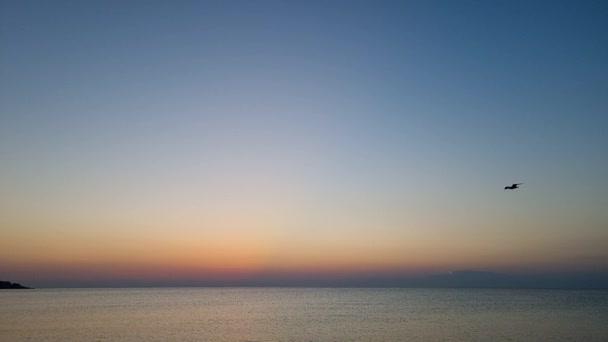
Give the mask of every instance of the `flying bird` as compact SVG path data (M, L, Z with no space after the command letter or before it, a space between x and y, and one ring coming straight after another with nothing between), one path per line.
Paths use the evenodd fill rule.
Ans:
M525 184L523 183L515 183L510 186L506 186L505 185L504 190L512 190L520 188L518 186L522 184Z

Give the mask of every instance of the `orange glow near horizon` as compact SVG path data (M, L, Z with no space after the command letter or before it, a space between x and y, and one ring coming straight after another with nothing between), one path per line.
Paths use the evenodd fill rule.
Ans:
M52 238L30 234L3 233L0 245L0 265L6 272L30 279L56 278L69 280L120 279L152 280L163 279L237 280L260 274L282 274L287 276L310 275L329 277L368 274L427 274L462 269L485 269L510 271L586 269L585 260L576 260L552 251L556 246L547 245L545 250L526 251L523 242L502 247L497 240L494 244L481 243L451 236L422 237L411 234L398 240L379 238L370 233L359 236L324 235L316 239L293 239L275 225L281 222L269 222L266 230L261 223L232 221L214 232L185 230L188 234L172 234L151 229L137 233L137 229L85 232L65 231L59 236Z
M510 227L513 223L495 211L481 220L451 215L446 210L444 218L438 218L426 211L414 210L394 211L392 207L382 208L373 203L367 207L358 207L347 201L331 208L310 205L292 196L266 195L255 197L249 192L240 197L237 191L229 196L214 193L214 201L192 201L197 205L181 206L167 202L163 212L156 201L140 202L127 212L128 202L105 202L105 207L53 208L52 202L44 209L30 214L22 210L6 211L2 223L7 229L0 230L0 271L26 279L44 277L71 279L237 279L265 273L292 275L344 276L362 274L424 274L462 269L481 269L512 272L566 270L607 270L601 240L582 240L576 236L580 232L568 230L570 223L565 219L554 227L562 232L555 236L547 236L535 228L536 221L520 222L516 228ZM470 227L462 223L474 222Z

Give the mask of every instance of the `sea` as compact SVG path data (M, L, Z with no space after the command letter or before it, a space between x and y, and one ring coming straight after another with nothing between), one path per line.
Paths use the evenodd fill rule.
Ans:
M359 341L608 341L608 291L602 290L427 289L277 288L131 288L127 289L45 289L0 291L0 341L78 341Z

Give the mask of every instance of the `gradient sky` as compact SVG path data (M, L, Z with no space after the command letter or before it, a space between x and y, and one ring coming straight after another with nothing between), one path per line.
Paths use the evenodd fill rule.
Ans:
M158 280L236 279L260 273L327 276L377 273L424 274L463 269L478 269L517 273L608 272L608 3L604 1L213 1L1 1L0 6L0 278L34 285L117 279ZM503 187L511 182L525 182L521 190L504 192Z

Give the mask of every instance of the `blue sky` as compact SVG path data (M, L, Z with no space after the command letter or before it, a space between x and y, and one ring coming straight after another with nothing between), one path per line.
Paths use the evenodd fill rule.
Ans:
M61 269L73 257L82 265L110 263L103 253L130 256L137 253L131 247L149 236L157 253L170 255L170 265L194 265L200 257L205 265L244 265L241 259L258 260L246 270L319 269L329 259L331 268L445 271L459 267L517 271L536 270L607 270L608 182L608 116L608 5L602 1L332 1L328 2L230 1L151 1L57 2L5 1L0 6L0 172L1 255L0 270L26 277L42 269ZM219 255L181 255L174 250L196 250L207 244L217 246ZM241 246L234 260L222 253L224 244ZM517 193L501 189L512 181L526 183ZM139 263L158 266L157 259L143 255ZM231 236L244 236L243 241L231 242Z

